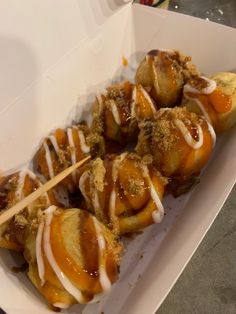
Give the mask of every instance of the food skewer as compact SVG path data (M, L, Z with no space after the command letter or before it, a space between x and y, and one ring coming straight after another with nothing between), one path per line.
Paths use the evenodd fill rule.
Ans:
M0 216L0 225L1 225L10 219L15 215L17 214L31 203L56 185L78 168L83 164L89 159L91 158L91 156L87 156L87 157L81 160L63 171L49 181L47 182L35 191L10 208L2 213Z

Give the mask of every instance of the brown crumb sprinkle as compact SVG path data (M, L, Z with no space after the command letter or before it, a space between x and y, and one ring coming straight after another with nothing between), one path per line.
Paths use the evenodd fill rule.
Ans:
M129 183L125 191L125 195L126 194L133 196L142 195L144 192L144 182L145 181L141 180L130 178Z
M98 158L92 162L92 171L94 178L94 183L95 187L98 191L103 192L104 188L104 181L106 170L103 163L102 159Z
M186 108L176 108L169 110L160 110L157 112L155 121L152 122L151 135L148 136L152 139L150 144L151 148L151 152L157 149L163 151L168 151L174 148L179 140L179 132L177 128L174 123L175 119L181 120L190 131L191 131L195 128L197 124L202 124L202 119L198 117L195 113L191 113L186 110ZM145 141L142 145L141 143L140 146L145 146Z

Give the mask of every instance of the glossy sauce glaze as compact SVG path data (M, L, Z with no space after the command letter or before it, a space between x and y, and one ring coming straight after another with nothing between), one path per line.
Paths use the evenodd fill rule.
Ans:
M204 117L198 117L195 113L191 113L184 108L180 108L169 109L159 109L157 121L153 125L152 143L153 147L151 151L154 155L154 161L157 168L161 170L166 177L170 177L172 182L178 180L179 185L184 182L193 180L199 173L202 168L207 162L210 157L212 151L215 144L216 136L213 127L208 123Z
M104 181L104 188L103 192L95 192L96 188L93 183L89 178L90 174L85 174L86 178L82 177L80 181L81 187L81 191L85 199L89 199L89 204L93 203L93 209L97 217L112 228L117 234L121 234L129 232L135 228L139 229L149 224L160 222L164 215L164 209L162 205L161 200L164 191L164 187L161 179L154 175L150 177L148 167L143 165L140 160L129 158L128 152L117 156L112 155L104 160L104 166L106 170ZM100 194L96 204L99 208L94 208L94 201L90 199L95 197L96 193Z
M90 152L90 147L87 145L84 132L80 128L76 126L72 126L65 130L61 129L57 129L54 133L48 136L44 141L42 146L37 155L38 168L40 166L40 172L47 178L45 179L50 179L70 165L75 163L83 158L87 154ZM73 183L69 183L71 177L74 183L76 183L76 171L74 171L71 176L65 179L64 182L68 182L71 186Z
M198 77L200 78L194 80L184 86L184 94L185 98L194 101L197 105L200 110L207 120L207 121L213 125L216 130L220 132L221 128L219 117L220 114L226 113L230 111L232 107L232 102L231 97L223 93L217 86L216 82L207 78L203 77ZM194 83L196 86L195 88Z
M79 235L78 244L80 252L82 258L79 265L74 258L67 246L65 236L62 230L62 226L64 221L63 211L54 206L50 206L45 212L45 219L40 223L37 234L36 241L36 257L39 277L41 282L41 289L46 293L47 290L46 283L52 283L58 280L67 292L74 297L77 302L82 303L86 303L93 299L94 295L109 290L111 285L117 278L117 265L113 254L108 247L103 230L96 218L84 211L78 210L77 217L79 223L78 228ZM58 307L66 307L66 305L60 306L57 304Z
M203 144L203 132L202 128L198 123L196 127L197 129L197 134L198 140L195 140L192 135L189 131L187 127L185 126L184 122L178 119L175 119L174 122L175 126L178 128L185 140L188 145L195 150L201 148Z
M136 119L139 121L146 118L152 118L156 110L155 106L151 98L144 88L140 85L135 85L133 89L132 96L131 113L131 117Z
M175 56L176 52L171 50L153 50L147 54L146 59L149 66L150 72L152 78L153 86L155 90L151 91L151 94L154 93L157 101L157 105L164 106L171 106L176 103L180 95L179 77L177 74L176 69L174 63L176 58ZM166 92L168 89L168 93Z

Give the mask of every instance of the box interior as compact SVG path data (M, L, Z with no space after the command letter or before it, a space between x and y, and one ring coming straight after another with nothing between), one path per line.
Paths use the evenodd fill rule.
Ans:
M95 95L114 80L132 79L137 65L147 51L156 48L174 48L192 56L193 61L204 74L235 69L235 60L236 42L231 39L236 37L236 31L230 28L179 14L138 5L124 4L120 1L78 1L54 0L46 3L35 0L25 0L22 6L16 0L9 3L0 3L0 10L4 12L0 37L0 65L3 70L0 77L0 122L1 128L0 137L1 159L0 169L5 172L25 165L29 162L43 137L57 127L69 125L74 119L79 120L87 114ZM132 241L127 240L127 250L122 262L120 279L109 295L105 296L101 302L85 306L77 305L64 313L145 313L153 313L171 288L212 223L235 182L236 176L236 164L234 158L236 152L235 129L219 139L214 155L203 175L200 184L188 194L176 199L169 197L165 200L166 216L162 224L149 227ZM24 274L13 274L10 270L13 265L19 263L17 255L2 250L0 260L1 292L1 306L8 314L23 313L52 313L47 307L44 301L28 280ZM128 67L122 66L122 57L128 58Z

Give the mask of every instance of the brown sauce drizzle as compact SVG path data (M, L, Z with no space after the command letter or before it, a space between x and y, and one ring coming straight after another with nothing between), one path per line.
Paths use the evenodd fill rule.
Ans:
M173 63L173 60L170 58L169 57L168 53L164 52L161 52L160 54L161 66L163 66L165 70L169 83L169 93L175 93L176 91L177 85L176 80L176 76Z
M82 267L76 263L65 247L61 229L63 215L54 215L51 225L51 246L53 251L54 257L62 271L75 283L80 287L80 290L90 292L88 293L93 294L101 292L101 286L99 280L99 278L88 272L84 266Z

